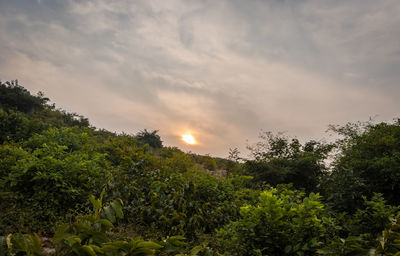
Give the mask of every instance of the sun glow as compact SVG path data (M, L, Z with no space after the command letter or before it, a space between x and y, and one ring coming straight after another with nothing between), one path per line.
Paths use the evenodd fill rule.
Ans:
M196 144L196 141L194 137L190 134L186 134L182 135L182 140L186 142L188 144L192 145Z

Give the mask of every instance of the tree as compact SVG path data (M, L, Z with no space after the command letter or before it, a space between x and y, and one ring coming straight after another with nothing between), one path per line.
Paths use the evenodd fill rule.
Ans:
M49 99L43 96L45 95L41 92L38 93L38 96L34 96L30 94L30 92L23 87L18 84L18 80L13 81L9 82L8 81L4 83L0 82L0 108L17 110L26 113L32 113L38 110L43 109L46 104L49 100Z
M344 137L337 143L340 147L340 153L335 164L336 169L343 169L352 170L356 176L362 179L365 183L365 194L370 196L375 192L382 193L388 202L394 204L400 204L400 118L391 123L383 123L374 124L370 122L354 124L348 124L344 126L335 126L331 127L332 131L336 132Z
M136 139L140 142L144 144L148 144L150 147L157 148L161 148L163 147L161 139L159 135L157 134L158 130L155 130L151 132L147 131L147 129L144 129L144 130L137 133L136 135Z
M248 174L254 176L254 180L260 182L264 182L274 186L283 183L292 183L298 189L302 188L308 191L315 191L319 177L323 174L326 169L324 162L327 158L332 146L324 143L313 141L309 141L303 145L295 138L290 139L282 134L275 135L270 132L265 132L260 135L261 141L253 146L248 146L254 159L245 161L245 167Z
M355 211L363 206L363 197L365 189L365 181L351 170L347 169L339 168L340 169L335 169L323 176L319 183L318 188L319 191L324 198L324 200L334 211L341 212L354 213Z
M228 159L237 163L242 159L240 156L240 150L239 152L238 148L230 148L229 151Z
M217 169L217 165L215 159L210 156L205 156L204 158L203 165L205 168L211 171L215 171Z

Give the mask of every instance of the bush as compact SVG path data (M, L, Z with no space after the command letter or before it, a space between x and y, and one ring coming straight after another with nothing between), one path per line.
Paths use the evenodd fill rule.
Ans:
M324 212L324 205L320 202L320 198L318 194L311 193L308 197L304 197L304 193L285 189L281 191L272 187L270 190L264 191L260 194L259 202L256 206L248 205L240 208L241 218L237 221L232 222L218 231L218 237L220 249L227 252L230 255L314 255L316 251L329 237L327 231L333 220L327 218Z

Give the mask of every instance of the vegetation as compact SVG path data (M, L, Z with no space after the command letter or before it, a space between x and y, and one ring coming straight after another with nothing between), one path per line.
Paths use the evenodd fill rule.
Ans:
M233 255L309 255L315 253L316 249L329 240L333 234L328 234L333 227L333 223L332 219L328 218L324 212L324 206L320 201L318 194L311 193L307 198L303 192L280 188L276 189L272 188L261 193L257 205L246 205L240 208L241 217L238 221L234 221L230 223L218 232L220 239L221 247L226 251Z
M296 138L290 139L282 134L274 135L269 132L260 134L261 141L254 146L250 146L249 148L254 159L245 161L245 172L255 177L255 182L265 182L274 186L281 184L293 183L294 187L300 189L304 189L308 192L315 191L319 180L327 169L324 162L327 158L329 153L333 147L316 141L310 141L302 145Z
M164 146L158 132L144 130L132 135L114 133L94 128L85 117L58 109L42 94L32 95L15 81L0 84L0 255L299 255L400 255L400 196L400 119L390 123L359 123L330 127L340 137L334 144L317 141L302 142L282 134L262 133L258 143L249 147L252 159L242 159L237 149L230 150L228 159L185 153L177 148Z

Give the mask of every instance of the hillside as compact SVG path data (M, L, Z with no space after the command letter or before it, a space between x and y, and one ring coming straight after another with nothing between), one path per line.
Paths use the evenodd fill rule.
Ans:
M179 148L165 146L156 131L140 131L135 134L118 134L94 127L86 117L56 108L43 94L33 95L16 81L0 84L0 255L249 255L400 255L400 242L399 209L400 201L400 119L389 123L355 123L329 128L341 137L334 143L311 141L302 144L297 139L281 134L264 133L260 135L260 142L250 147L251 159L242 159L232 150L230 160L183 152Z

